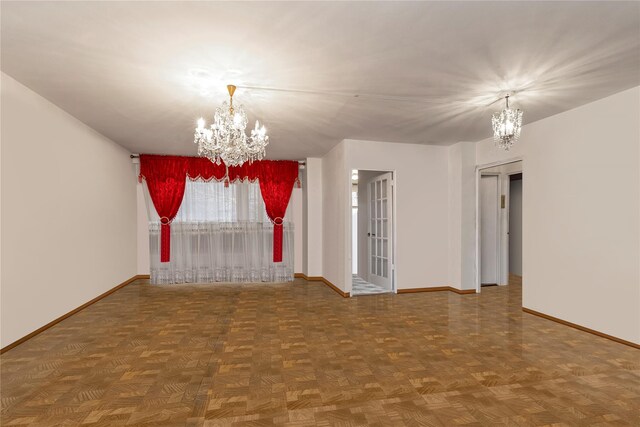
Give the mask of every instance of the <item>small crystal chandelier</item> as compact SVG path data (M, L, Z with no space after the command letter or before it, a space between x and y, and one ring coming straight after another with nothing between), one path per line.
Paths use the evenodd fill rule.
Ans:
M506 104L506 108L499 112L494 113L492 119L492 123L494 134L494 140L497 146L508 151L513 144L519 139L521 131L523 111L519 109L514 110L509 108L509 95L505 95Z
M251 134L248 138L245 131L248 122L246 114L242 105L234 109L233 104L233 95L236 89L235 85L227 85L230 98L229 103L225 102L216 109L213 122L209 128L205 128L205 119L199 118L194 137L194 143L198 145L198 155L209 158L213 163L220 164L222 160L227 166L239 166L246 162L263 159L265 155L265 149L268 144L269 138L266 134L266 130L256 119L255 128L251 130Z

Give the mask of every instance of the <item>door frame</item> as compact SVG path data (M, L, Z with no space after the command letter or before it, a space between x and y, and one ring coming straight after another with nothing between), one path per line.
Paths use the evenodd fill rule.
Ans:
M524 162L523 157L519 156L504 160L478 165L476 165L475 172L475 261L474 265L475 269L475 287L476 293L481 293L481 257L480 234L480 181L482 173L482 170L498 166L500 166L517 162L522 162L522 173L524 173ZM502 273L502 265L499 263L502 258L502 252L499 253L498 257L499 265L498 273L500 277ZM503 236L501 235L498 241L499 251L503 250L502 249ZM498 189L500 198L501 194L502 196L500 179L498 179L499 183ZM501 231L501 221L499 221L499 228Z
M360 168L355 166L348 169L348 182L350 187L352 185L351 176L351 170L374 172L387 173L391 173L392 207L392 220L391 229L392 233L391 256L391 293L397 293L397 265L396 261L397 247L397 222L396 218L397 206L397 173L395 169L380 169ZM347 259L345 263L348 267L346 273L345 281L350 285L347 288L350 294L352 289L352 278L353 272L351 255L352 257L353 246L352 231L351 216L349 216L347 236L347 243L348 247L347 254ZM351 191L349 193L349 215L351 215ZM358 206L359 211L360 213L360 206Z

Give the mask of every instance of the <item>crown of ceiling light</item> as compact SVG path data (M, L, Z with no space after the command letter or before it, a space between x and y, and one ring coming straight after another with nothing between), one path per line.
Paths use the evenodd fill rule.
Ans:
M227 86L230 99L215 110L213 123L207 128L204 118L199 118L194 137L194 142L198 147L198 155L209 158L213 162L217 164L223 162L228 166L238 166L247 162L251 163L256 160L262 160L265 156L269 138L266 134L266 128L256 120L255 127L251 131L251 135L247 136L245 130L248 122L246 114L242 105L234 109L233 96L237 87L233 85Z
M492 119L492 123L494 134L494 140L497 146L508 151L515 142L519 139L521 131L523 111L519 109L515 109L509 108L509 95L505 95L506 108L499 112L494 113Z

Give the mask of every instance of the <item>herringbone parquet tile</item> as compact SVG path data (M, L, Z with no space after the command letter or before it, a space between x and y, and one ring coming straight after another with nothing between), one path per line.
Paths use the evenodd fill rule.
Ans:
M482 295L459 295L449 292L373 296L343 300L325 285L297 280L292 284L151 286L143 282L133 283L1 356L1 425L6 426L119 426L124 425L169 426L343 426L616 425L640 425L640 351L521 312L521 286L483 288Z

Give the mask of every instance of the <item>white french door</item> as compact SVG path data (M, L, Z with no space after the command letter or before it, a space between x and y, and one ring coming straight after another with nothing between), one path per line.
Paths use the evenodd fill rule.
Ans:
M392 217L393 196L392 173L388 172L373 178L368 185L369 191L368 227L369 277L369 282L392 290L393 267L392 244L393 240L392 235L393 226Z

